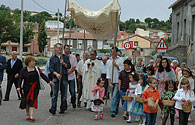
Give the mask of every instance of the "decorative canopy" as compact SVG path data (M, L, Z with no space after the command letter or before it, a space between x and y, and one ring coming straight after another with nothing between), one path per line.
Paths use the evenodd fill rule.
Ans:
M118 12L120 11L120 5L118 1L119 0L114 0L107 5L107 6L102 9L98 11L95 11L89 10L81 6L74 0L69 0L68 8L69 12L70 10L72 15L75 20L75 24L80 26L82 28L93 34L94 36L103 38L112 36L115 32L116 28L115 30L117 24L119 20ZM116 20L116 15L117 17L117 23Z

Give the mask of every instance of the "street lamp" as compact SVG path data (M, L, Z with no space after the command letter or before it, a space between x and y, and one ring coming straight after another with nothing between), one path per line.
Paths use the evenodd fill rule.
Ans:
M22 60L23 46L23 0L21 0L21 16L20 29L20 59Z

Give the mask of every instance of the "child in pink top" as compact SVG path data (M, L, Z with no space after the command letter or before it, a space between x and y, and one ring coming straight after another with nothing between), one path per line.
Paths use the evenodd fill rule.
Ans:
M104 84L105 81L101 78L100 77L97 81L97 85L92 89L94 99L92 103L91 110L94 111L95 115L95 119L93 120L98 120L98 113L100 113L100 119L103 119L103 103L104 105L103 99L105 91Z

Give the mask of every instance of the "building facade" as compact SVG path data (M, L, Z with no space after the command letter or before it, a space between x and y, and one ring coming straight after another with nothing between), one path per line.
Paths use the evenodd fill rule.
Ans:
M171 56L175 56L179 58L181 62L186 62L188 66L188 67L192 67L195 62L195 0L177 0L176 2L172 4L169 8L172 8L172 46L168 49L167 54Z
M131 46L131 49L128 50L128 55L131 56L133 55L137 47L141 48L140 56L146 56L150 55L152 51L151 44L151 40L149 39L136 34L132 34L134 35L129 35L129 37L123 36L122 36L117 39L117 47L122 48L124 48L124 44L127 42L130 42Z

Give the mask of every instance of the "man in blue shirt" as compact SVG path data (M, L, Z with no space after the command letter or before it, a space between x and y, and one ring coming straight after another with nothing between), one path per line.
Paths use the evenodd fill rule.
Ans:
M23 67L22 61L21 60L17 58L18 54L16 51L13 51L12 54L12 58L7 61L7 70L6 68L7 76L7 86L4 100L2 101L9 101L9 98L12 86L14 83L16 90L18 87L18 82L20 71ZM21 98L21 96L19 92L17 90L18 100L22 99Z
M58 43L54 46L54 47L56 54L50 58L49 63L49 70L51 74L53 74L52 82L54 82L55 86L52 86L53 95L52 96L52 105L50 109L49 110L50 113L54 115L56 113L58 93L58 92L60 88L61 94L61 99L60 114L64 114L65 110L67 110L67 95L68 77L68 69L72 68L71 67L70 61L68 56L63 54L62 53L62 44Z
M6 58L4 56L0 55L0 104L1 106L2 96L2 90L1 86L3 79L4 69L8 68L7 67Z

